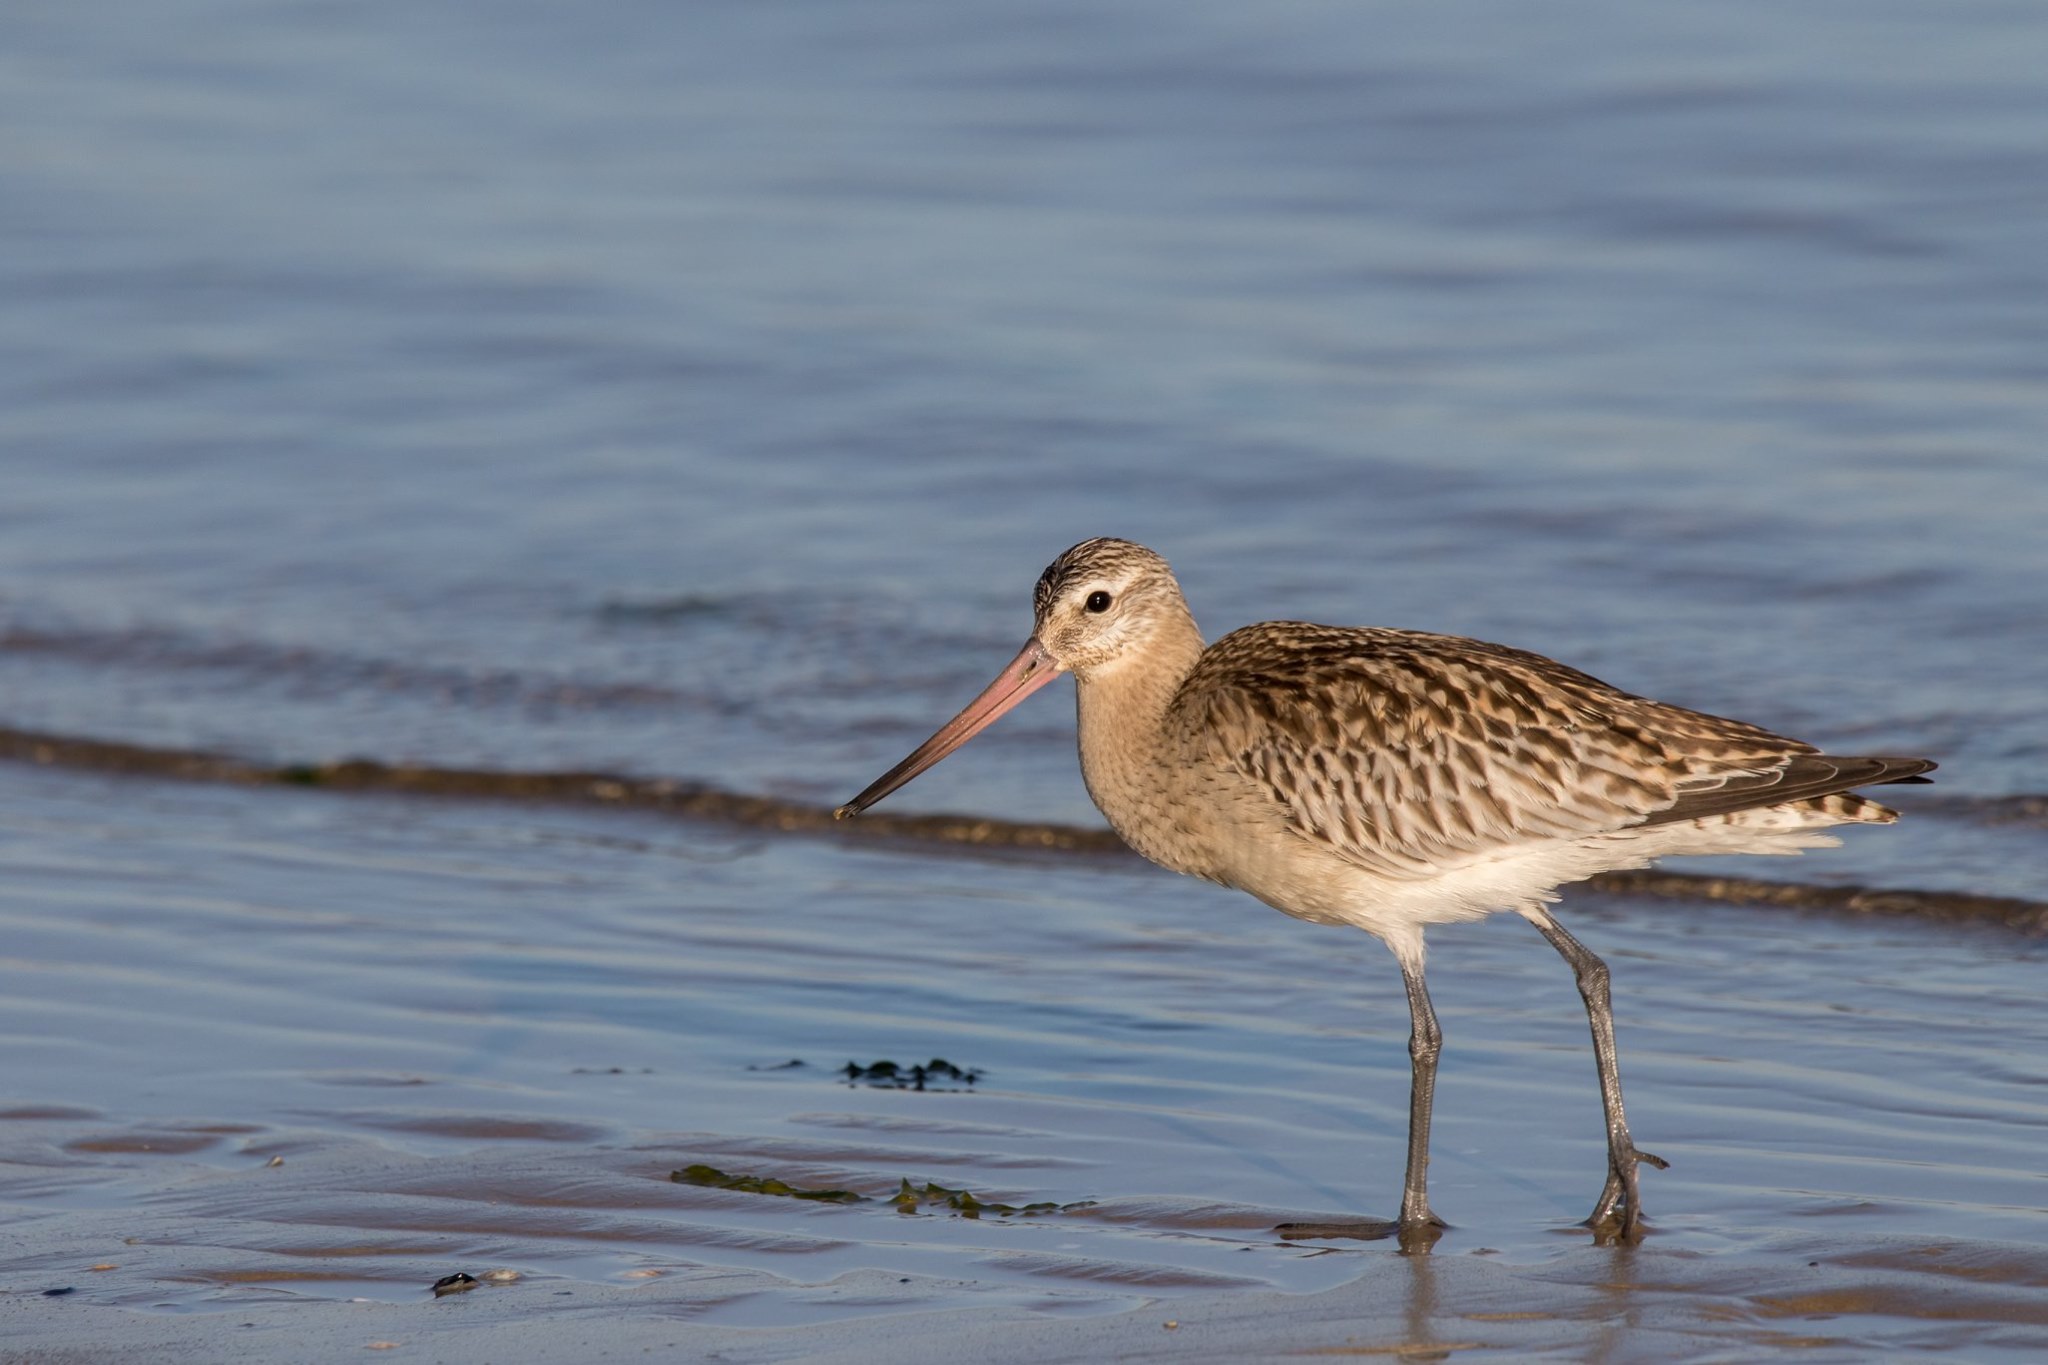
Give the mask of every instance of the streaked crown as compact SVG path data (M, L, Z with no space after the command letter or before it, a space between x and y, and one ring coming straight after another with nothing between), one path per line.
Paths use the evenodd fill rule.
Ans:
M1163 557L1141 545L1117 538L1099 537L1076 544L1056 558L1041 574L1034 592L1034 613L1042 619L1054 601L1081 585L1100 582L1122 585L1146 575L1147 570L1171 578L1171 568Z
M1197 651L1201 644L1167 560L1139 544L1111 537L1083 541L1061 554L1041 575L1034 594L1035 635L1061 666L1085 677L1095 669L1148 652L1164 630L1193 641Z

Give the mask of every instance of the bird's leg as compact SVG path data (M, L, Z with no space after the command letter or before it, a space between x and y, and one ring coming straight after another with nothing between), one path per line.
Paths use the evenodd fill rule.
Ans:
M1407 991L1411 1015L1411 1103L1406 1173L1399 1219L1391 1223L1379 1220L1281 1224L1275 1231L1287 1238L1352 1238L1371 1241L1396 1236L1404 1253L1427 1253L1447 1226L1429 1209L1426 1188L1433 1093L1443 1037L1424 983L1419 942L1414 953L1397 951Z
M1401 966L1411 1014L1411 1098L1407 1161L1399 1225L1404 1247L1418 1235L1432 1242L1443 1223L1429 1209L1426 1186L1434 1090L1443 1036L1428 994L1419 956L1401 955Z
M1547 911L1530 906L1520 911L1572 966L1586 1008L1592 1036L1607 1129L1609 1156L1608 1174L1596 1207L1585 1223L1599 1233L1631 1241L1640 1235L1642 1218L1638 1181L1639 1162L1664 1170L1669 1163L1634 1146L1625 1120L1611 1007L1610 972L1603 961L1566 931Z

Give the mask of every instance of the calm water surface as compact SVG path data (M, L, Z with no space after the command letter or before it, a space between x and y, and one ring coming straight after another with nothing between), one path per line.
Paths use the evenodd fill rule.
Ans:
M947 716L1022 642L1035 573L1070 542L1117 533L1167 553L1210 635L1266 616L1427 627L1539 648L1634 690L1762 722L1839 749L1932 753L1944 766L1899 827L1748 874L2048 898L2048 826L1997 802L2046 790L2048 623L2048 17L2031 5L1718 6L1070 5L317 6L182 1L0 15L0 725L255 757L614 770L826 803L845 798ZM1382 949L1117 860L973 859L606 817L196 788L0 770L0 1214L22 1233L0 1301L73 1279L100 1306L255 1309L289 1271L372 1247L300 1300L392 1299L474 1260L590 1285L763 1276L689 1311L736 1328L893 1315L814 1288L879 1269L923 1279L902 1313L971 1302L1028 1318L1112 1315L1191 1291L1336 1293L1385 1253L1276 1247L1273 1216L1391 1207L1405 1094L1404 1019ZM1856 1349L2037 1351L2048 1328L2018 1302L2043 1281L2038 947L1971 929L1580 898L1573 924L1616 964L1635 1126L1675 1167L1650 1188L1660 1268L1734 1335L1659 1339L1642 1354L1744 1356L1811 1330ZM1448 1050L1438 1159L1453 1259L1480 1251L1556 1285L1611 1277L1562 1233L1597 1188L1597 1111L1569 980L1519 924L1437 936ZM898 799L901 806L1093 822L1061 700L1028 707ZM1099 1212L1008 1224L807 1205L665 1184L688 1161L885 1193L904 1175ZM923 1053L986 1069L972 1096L847 1090L831 1066ZM1811 1261L1833 1300L1759 1306ZM478 1221L495 1180L524 1212ZM1571 1350L1533 1328L1501 1349Z

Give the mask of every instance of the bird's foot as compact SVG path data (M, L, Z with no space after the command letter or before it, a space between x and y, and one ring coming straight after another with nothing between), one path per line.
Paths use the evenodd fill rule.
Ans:
M1282 1238L1290 1240L1325 1239L1382 1240L1395 1236L1402 1228L1398 1222L1390 1220L1361 1219L1307 1222L1288 1222L1276 1226L1273 1231Z
M1427 1255L1449 1226L1434 1215L1430 1213L1418 1222L1400 1224L1397 1236L1401 1253L1405 1255Z
M1427 1252L1449 1226L1426 1209L1420 1218L1412 1221L1371 1219L1284 1223L1273 1229L1280 1237L1290 1240L1325 1239L1345 1239L1369 1241L1397 1239L1403 1253Z
M1656 1155L1642 1151L1623 1139L1621 1146L1611 1153L1608 1179L1594 1210L1583 1223L1594 1232L1597 1245L1635 1244L1647 1231L1642 1214L1638 1174L1640 1165L1646 1164L1660 1170L1669 1169L1669 1163Z
M1599 1216L1599 1210L1580 1224L1592 1231L1594 1246L1634 1245L1642 1240L1648 1229L1639 1209L1636 1205L1624 1201L1616 1209L1609 1211L1604 1218Z

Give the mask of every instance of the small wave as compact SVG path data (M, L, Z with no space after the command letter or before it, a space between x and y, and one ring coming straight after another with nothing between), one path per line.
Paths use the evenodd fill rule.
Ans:
M19 626L0 631L0 653L39 654L75 663L223 673L259 680L264 686L289 688L300 694L327 695L355 690L422 694L475 706L516 706L561 708L704 707L712 703L708 697L657 684L587 680L526 674L509 670L424 665L370 655L257 641L210 641L174 630L150 627L127 630L50 630Z
M405 794L463 799L536 801L649 810L758 829L849 838L891 838L978 850L1029 850L1129 856L1124 845L1109 829L963 815L871 812L854 822L838 821L829 807L781 797L735 792L692 780L638 778L598 772L469 769L356 760L275 767L208 751L167 748L0 727L0 760L193 781ZM1600 874L1586 883L1594 890L1614 894L1890 915L1906 914L2000 925L2032 934L2048 933L2048 902L1947 891L1779 882L1753 878L1646 870ZM2013 819L2040 819L2048 809L2048 796L1964 798L1962 802L2018 812Z

